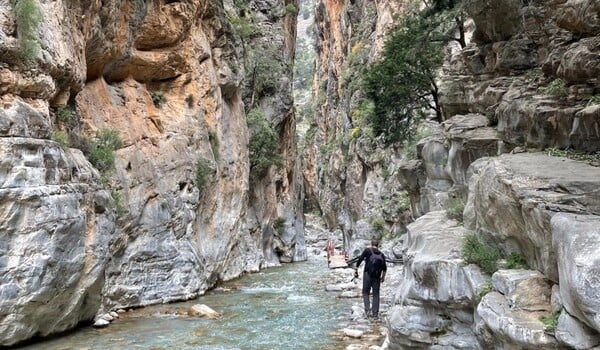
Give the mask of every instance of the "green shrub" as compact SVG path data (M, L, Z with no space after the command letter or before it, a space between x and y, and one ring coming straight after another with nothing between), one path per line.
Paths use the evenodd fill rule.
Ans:
M600 162L600 151L592 153L587 153L582 151L566 149L548 148L547 151L549 156L563 157L580 161Z
M262 112L258 109L252 109L247 116L247 122L250 133L249 147L250 167L250 175L252 180L256 180L264 178L271 166L275 166L279 167L283 165L283 160L277 152L278 148L278 137L270 124L264 117Z
M296 16L298 13L298 9L294 3L288 3L286 6L286 14L292 16Z
M117 130L105 129L104 128L97 131L95 138L91 139L86 137L82 137L78 139L77 144L78 148L80 148L94 167L104 174L114 169L115 158L114 157L114 151L123 145Z
M12 1L15 12L15 17L17 28L17 33L22 54L26 60L34 60L39 54L41 47L39 40L38 33L40 23L43 17L38 0L14 0Z
M463 214L465 206L465 201L461 198L449 198L445 204L445 214L448 219L455 220L462 224L463 221Z
M52 134L52 140L56 142L63 148L67 148L70 146L69 137L67 133L63 131L54 131Z
M72 118L72 113L69 107L67 106L61 106L56 109L56 115L58 122L59 122L64 125L68 125L72 122L73 116Z
M489 283L488 283L477 293L475 302L479 303L486 294L490 293L493 289L492 285Z
M507 268L510 269L524 269L528 268L526 261L523 255L519 253L515 252L511 252L506 258L507 264Z
M219 147L220 143L219 140L218 135L216 131L209 131L209 141L211 145L211 147L215 160L217 160L220 158Z
M160 108L166 100L165 96L163 91L155 90L157 91L151 91L150 94L152 100L154 105L158 108Z
M371 226L379 237L385 236L387 232L386 228L386 224L385 220L381 217L376 217L371 220Z
M196 169L196 186L201 192L210 178L214 170L213 170L208 161L204 160L205 159L200 159L197 164Z
M568 90L566 84L564 80L560 78L557 78L552 81L546 86L541 88L541 90L543 93L557 97L563 97L567 95L568 94Z
M235 32L243 39L248 39L254 36L259 34L259 29L253 22L251 18L243 16L244 17L231 17L229 20L233 27Z
M546 316L545 315L540 317L540 320L544 325L545 330L554 333L558 324L558 319L560 315L560 311L559 311Z
M281 234L283 233L283 229L285 228L285 224L286 222L285 218L279 217L274 221L273 226L274 230Z
M488 274L493 274L497 269L497 262L501 257L500 251L482 238L473 233L467 235L464 240L462 248L462 255L466 262L470 264L475 264L479 266Z
M112 189L111 192L111 196L113 199L115 206L116 213L118 217L122 217L127 211L127 210L124 203L124 198L121 192L117 191L116 189Z

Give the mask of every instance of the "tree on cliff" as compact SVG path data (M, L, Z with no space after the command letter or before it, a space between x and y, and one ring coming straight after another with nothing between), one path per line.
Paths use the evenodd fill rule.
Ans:
M464 35L461 30L462 26L455 26L453 22L462 17L455 11L451 11L458 1L446 0L431 1L430 6L420 11L407 12L398 25L387 33L381 60L375 63L368 69L363 77L363 90L367 98L374 103L374 112L368 117L375 135L383 135L387 142L395 142L409 137L415 122L432 110L435 114L435 119L442 122L443 114L438 102L438 86L436 82L436 72L441 67L444 55L443 48L449 41L455 40L464 46ZM459 33L458 39L454 34L457 28Z

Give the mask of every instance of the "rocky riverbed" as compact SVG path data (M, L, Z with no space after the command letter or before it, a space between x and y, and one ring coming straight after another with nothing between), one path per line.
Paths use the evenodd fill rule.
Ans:
M398 286L403 275L402 265L389 263L385 281L381 286L380 295L380 315L379 320L372 320L365 317L361 292L364 263L359 269L359 279L353 279L354 272L353 268L343 268L331 269L329 274L324 275L322 280L318 281L331 297L333 304L339 298L350 299L354 302L339 321L338 329L330 335L338 339L343 343L346 350L374 350L387 348L385 343L387 332L387 317L389 309L393 304ZM328 238L336 239L335 235L323 229L318 217L307 215L306 232L308 250L308 258L320 261L326 262L325 243ZM395 242L382 242L382 249L388 258L392 256L391 250ZM340 241L336 246L338 253L342 249Z

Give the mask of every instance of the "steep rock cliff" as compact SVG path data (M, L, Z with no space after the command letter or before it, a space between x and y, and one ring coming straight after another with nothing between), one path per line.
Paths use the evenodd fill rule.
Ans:
M346 249L352 251L360 248L362 239L368 239L374 232L371 222L376 221L383 224L377 227L387 231L395 222L402 226L410 216L410 202L394 174L397 170L399 157L398 153L384 151L378 141L368 137L361 137L359 103L360 91L358 81L362 70L375 56L382 44L382 35L393 23L394 15L400 13L402 2L394 1L332 1L324 0L317 3L315 17L316 46L317 50L315 77L313 81L313 96L315 108L314 123L308 133L312 138L306 143L304 172L306 195L317 203L329 228L338 231Z
M206 1L128 1L31 2L41 15L27 19L23 10L6 1L0 2L0 88L2 103L0 110L1 185L0 288L0 345L10 345L34 336L43 336L69 329L82 320L91 320L99 311L186 299L197 296L216 283L262 267L304 258L301 182L295 147L291 92L291 65L295 37L293 1L210 2ZM278 131L281 165L254 183L250 182L249 134L244 103L248 88L242 83L251 74L242 42L256 46L257 38L247 38L239 26L240 10L253 17L252 26L266 26L277 42L267 57L289 68L278 72L278 83L259 101L271 126ZM123 142L114 152L114 169L94 163L101 171L94 168L79 149L88 155L95 136L109 130ZM25 44L39 45L37 50L25 51ZM267 37L262 45L271 45Z
M597 161L576 161L548 155L599 151L598 84L598 2L589 0L524 1L465 0L467 46L448 46L445 64L439 72L440 99L444 122L425 121L417 130L425 135L417 144L414 156L404 144L385 147L361 125L360 91L354 83L362 67L376 59L381 42L379 24L387 21L389 13L401 14L403 2L320 1L317 10L317 70L313 88L316 104L313 142L306 150L305 178L307 195L317 202L329 227L335 229L351 253L368 237L382 233L373 223L373 217L383 217L385 229L407 228L404 243L405 277L398 289L398 298L388 316L388 344L391 349L573 348L588 349L600 344L595 297L597 261L590 253L597 250L597 182L600 177ZM506 256L512 254L523 259L521 269L505 269L509 262L500 259L500 270L490 277L478 266L466 263L461 251L466 237L474 234L484 238ZM465 224L447 218L452 202L467 204L458 216ZM400 206L398 198L409 199L409 205Z

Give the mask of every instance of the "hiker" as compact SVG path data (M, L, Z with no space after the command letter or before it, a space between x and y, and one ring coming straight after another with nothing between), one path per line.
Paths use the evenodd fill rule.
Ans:
M363 273L363 285L362 290L365 313L367 317L378 318L380 294L380 283L384 282L387 269L384 255L378 248L380 242L374 238L371 242L371 247L367 247L358 258L355 270L355 277L358 277L358 268L363 260L365 261L365 265ZM372 309L370 306L369 295L372 288L373 296Z

